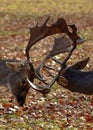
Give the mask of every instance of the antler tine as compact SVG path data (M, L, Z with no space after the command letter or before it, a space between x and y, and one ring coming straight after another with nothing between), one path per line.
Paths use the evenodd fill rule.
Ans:
M36 77L42 81L45 81L45 79L42 79L44 78L40 75L40 71L45 62L48 58L48 54L38 66L35 71Z
M56 62L61 65L61 61L58 60L53 57L50 58Z
M46 69L47 73L53 78L55 77L51 74L51 71L50 73L48 69Z
M46 65L43 66L47 69L53 70L56 71L58 71L52 67L50 67Z
M81 38L77 37L77 35L78 31L76 25L75 24L69 25L68 26L72 29L72 33L74 37L71 39L74 40L77 38L75 37L79 38L77 40L77 44L81 44L81 43L85 42L85 39L81 39ZM73 38L74 38L75 39L73 39Z
M77 26L76 28L75 24L71 24L73 25L69 25L67 26L71 27L72 30L75 35L77 32Z
M68 55L62 63L61 65L62 67L66 66L66 64L68 60L72 54L75 49L77 45L77 43L75 42L71 50Z
M46 25L50 18L50 17L49 15L43 24L43 26L47 26Z
M37 91L43 94L48 94L50 91L50 89L46 87L40 87L35 85L26 77L27 80L31 87L32 88Z

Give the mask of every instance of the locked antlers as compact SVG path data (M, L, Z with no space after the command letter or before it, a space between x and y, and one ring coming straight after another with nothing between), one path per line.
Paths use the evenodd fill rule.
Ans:
M38 26L38 22L35 27L31 28L30 29L30 38L28 44L26 48L26 55L27 59L29 62L30 64L30 58L29 54L30 48L40 40L48 36L55 34L61 33L65 33L71 40L70 41L67 37L63 36L61 38L55 39L55 41L54 45L52 49L40 64L37 68L34 73L35 73L35 77L37 78L46 84L46 82L45 82L40 74L40 70L42 66L44 66L45 61L49 58L51 58L60 64L61 64L61 69L55 77L54 76L52 82L45 87L42 87L34 85L27 77L27 80L32 87L33 88L38 91L44 94L44 93L48 93L50 89L57 79L60 73L66 64L66 63L72 54L72 53L75 49L78 43L79 44L84 42L84 40L79 37L77 33L77 29L75 25L67 25L66 21L62 18L60 18L53 24L49 26L47 26L47 22L48 22L50 17L48 17L44 23L40 26ZM66 57L62 63L61 63L57 60L53 58L56 55L61 53L65 53L63 52L69 52L68 56ZM73 29L72 30L70 33L69 28Z

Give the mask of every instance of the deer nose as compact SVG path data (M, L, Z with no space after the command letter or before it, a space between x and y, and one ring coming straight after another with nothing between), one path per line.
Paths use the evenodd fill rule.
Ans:
M25 102L21 101L17 103L19 104L19 106L21 107L25 104L23 103Z

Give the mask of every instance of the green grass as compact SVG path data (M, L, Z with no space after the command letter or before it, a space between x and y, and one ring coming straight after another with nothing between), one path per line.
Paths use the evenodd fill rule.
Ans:
M91 0L89 2L86 0L82 1L82 0L75 1L77 0L66 0L68 1L62 0L63 1L59 0L8 0L10 1L4 0L0 0L0 7L1 5L0 11L1 15L7 14L16 15L21 17L26 15L26 16L28 15L29 17L29 15L33 17L37 17L49 14L49 15L68 14L66 15L75 14L85 15L88 14L93 13L93 1ZM91 13L90 11L91 9Z
M56 18L56 17L61 16L61 17L66 16L68 16L74 18L74 16L80 16L81 18L86 17L93 14L93 1L91 0L89 2L86 0L77 0L79 1L73 0L66 0L68 1L62 0L28 0L0 0L0 35L2 36L20 33L20 32L22 33L23 32L24 33L22 29L24 22L26 25L26 20L27 21L32 18L36 19L41 17L50 15ZM17 29L17 25L19 26ZM27 27L27 25L24 26L25 27Z

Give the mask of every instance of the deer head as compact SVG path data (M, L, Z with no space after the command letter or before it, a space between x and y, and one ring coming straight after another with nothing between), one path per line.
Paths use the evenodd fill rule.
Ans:
M75 78L77 74L77 72L81 73L81 70L84 69L84 68L87 64L90 58L89 57L85 59L80 61L73 65L69 67L66 67L64 70L63 72L63 70L61 71L59 76L57 80L57 83L62 86L64 87L68 86L68 82L70 81L66 78L65 77L67 76L64 76L68 74L66 73L70 73L67 71L71 71L71 73L76 72L76 74L74 76ZM69 77L71 77L70 75ZM83 72L82 71L82 73L83 73ZM73 75L73 74L72 73L72 75Z
M24 106L23 105L25 102L26 97L29 89L30 87L29 83L27 81L26 77L28 77L30 81L31 79L32 83L34 79L34 69L31 65L30 67L31 64L28 64L28 62L24 60L19 61L17 60L7 60L5 61L1 61L0 63L1 69L0 67L0 84L5 85L3 86L8 86L10 89L12 93L15 97L17 101L20 106ZM2 76L4 75L4 77L1 77ZM6 61L6 65L5 63ZM6 83L8 84L5 84Z
M85 59L79 62L78 62L75 64L69 67L67 67L65 73L60 73L60 74L57 80L57 83L66 89L70 90L72 92L76 92L85 94L89 95L93 95L93 71L81 71L85 66L87 63L89 59L89 57ZM64 81L68 80L67 81L67 82Z

